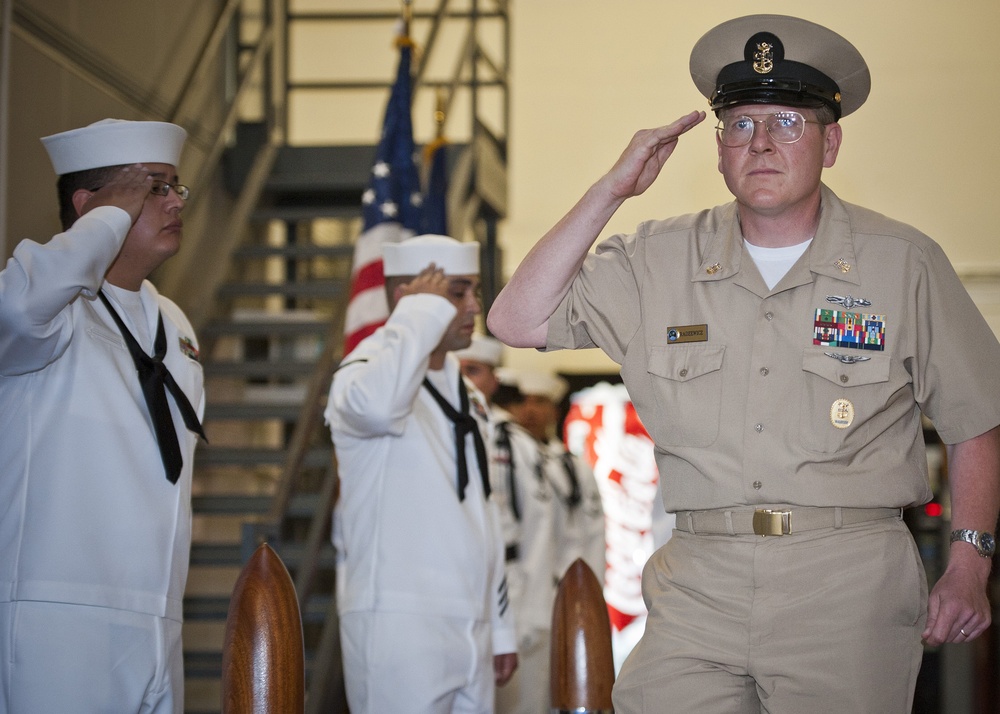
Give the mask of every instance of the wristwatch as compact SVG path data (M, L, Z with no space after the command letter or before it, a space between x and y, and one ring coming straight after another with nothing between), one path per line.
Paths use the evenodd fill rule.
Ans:
M960 529L951 531L950 542L964 541L973 545L976 549L979 555L985 558L991 558L994 554L996 545L994 536L990 533L966 529Z

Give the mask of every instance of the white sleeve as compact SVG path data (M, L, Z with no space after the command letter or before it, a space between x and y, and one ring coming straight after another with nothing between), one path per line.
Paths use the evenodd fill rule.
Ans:
M326 422L332 427L362 438L366 437L400 433L406 417L409 413L427 371L429 356L437 346L456 313L456 308L446 298L431 294L414 294L401 299L385 324L358 345L347 357L334 376L325 413Z
M497 655L517 652L517 638L514 605L511 600L508 581L506 575L505 550L503 539L500 533L499 522L500 514L495 501L491 499L485 505L494 511L491 519L495 533L494 541L497 549L495 556L493 576L491 580L492 624L492 642L493 654Z
M26 239L18 245L0 276L0 373L7 375L34 371L52 362L62 354L72 336L72 326L66 308L81 295L92 298L98 292L108 269L117 255L131 226L130 214L117 207L105 206L94 209L78 219L70 229L55 236L44 245Z

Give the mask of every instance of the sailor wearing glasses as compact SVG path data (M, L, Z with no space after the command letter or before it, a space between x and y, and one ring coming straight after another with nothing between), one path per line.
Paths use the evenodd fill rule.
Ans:
M925 643L964 642L979 636L991 622L986 590L999 500L1000 346L936 242L913 228L840 199L820 180L836 161L845 134L838 121L859 109L870 92L869 69L854 45L825 27L787 16L757 15L731 20L711 30L696 43L690 61L691 76L717 116L718 166L735 201L700 213L642 223L632 235L611 235L587 253L619 206L651 185L685 133L706 119L698 110L666 126L638 132L617 162L531 250L491 308L488 325L496 337L513 346L553 349L599 347L617 362L640 419L654 440L666 511L676 513L676 533L646 564L642 587L650 611L644 636L624 664L614 690L615 712L799 712L909 712ZM921 560L900 511L931 499L920 414L928 416L948 448L953 528L949 564L929 594Z
M62 231L44 243L21 241L0 276L0 647L0 712L135 712L178 713L183 711L181 610L190 550L192 461L204 407L203 378L194 331L181 310L148 282L148 275L179 250L182 233L181 212L189 190L178 182L176 169L187 132L170 123L106 120L42 139L57 174Z

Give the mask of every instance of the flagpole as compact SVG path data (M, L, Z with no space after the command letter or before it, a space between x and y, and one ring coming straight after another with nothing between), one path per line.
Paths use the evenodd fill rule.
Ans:
M444 89L439 87L436 93L436 107L434 117L437 129L436 136L439 139L443 138L445 119L446 121L446 101Z
M444 135L444 126L446 119L446 101L443 90L438 88L434 116L436 127L435 138L426 144L423 151L424 185L424 203L422 219L422 232L450 235L447 212L447 162L446 149L448 142Z

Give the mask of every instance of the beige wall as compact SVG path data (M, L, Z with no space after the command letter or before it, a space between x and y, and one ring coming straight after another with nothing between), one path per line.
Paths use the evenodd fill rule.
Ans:
M865 57L872 73L872 92L866 105L843 121L845 139L837 164L825 174L825 181L844 198L917 226L940 242L959 270L1000 273L1000 243L995 212L999 192L1000 141L993 139L991 126L1000 112L1000 95L994 75L1000 66L1000 4L993 0L874 2L870 0L802 1L767 6L764 11L794 14L825 25L847 37ZM758 11L759 6L735 0L689 3L652 0L522 0L513 6L513 63L509 217L501 230L508 274L529 248L616 159L636 129L663 124L707 104L692 83L687 69L690 49L704 32L726 19ZM632 200L617 213L605 234L632 230L640 220L689 212L730 200L717 168L711 117L685 138L655 185L644 195ZM566 371L616 370L616 366L598 355L583 353L548 355L520 351L510 356L515 365L543 364ZM983 305L995 329L1000 325L1000 311Z

